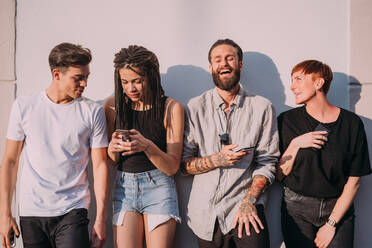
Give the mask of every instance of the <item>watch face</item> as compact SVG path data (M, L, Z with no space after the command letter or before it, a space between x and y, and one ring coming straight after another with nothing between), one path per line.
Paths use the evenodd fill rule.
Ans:
M331 226L334 227L336 225L336 221L331 219L328 219L327 223Z
M252 204L255 204L257 200L256 199L255 197L251 196L250 195L249 200Z

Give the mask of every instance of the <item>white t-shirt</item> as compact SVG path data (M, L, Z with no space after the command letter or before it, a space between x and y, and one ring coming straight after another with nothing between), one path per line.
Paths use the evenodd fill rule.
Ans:
M24 140L23 156L24 162L20 177L20 216L59 216L77 208L88 208L90 201L86 168L90 159L90 148L107 147L106 123L103 108L98 103L83 97L74 100L66 104L57 104L51 101L44 92L28 96L18 97L13 104L10 116L7 138L11 140Z

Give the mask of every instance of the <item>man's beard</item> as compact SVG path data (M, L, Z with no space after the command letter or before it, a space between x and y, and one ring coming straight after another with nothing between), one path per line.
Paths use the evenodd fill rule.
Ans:
M219 76L219 72L217 71L212 71L212 75L213 81L216 86L222 90L229 91L232 89L239 83L240 79L240 70L238 69L232 69L231 73L232 73L231 77L230 78L226 78L221 80Z

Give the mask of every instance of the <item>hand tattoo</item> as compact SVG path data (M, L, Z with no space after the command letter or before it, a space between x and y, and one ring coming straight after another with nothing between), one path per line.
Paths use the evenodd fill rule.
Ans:
M257 209L256 209L255 205L254 205L247 199L243 199L243 200L240 206L240 212L243 214L252 214L257 213Z
M229 165L228 160L225 154L221 154L221 153L222 152L216 154L216 160L217 166L224 166Z

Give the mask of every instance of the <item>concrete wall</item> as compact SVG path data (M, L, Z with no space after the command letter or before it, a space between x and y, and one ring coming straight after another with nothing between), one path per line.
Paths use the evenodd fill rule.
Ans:
M181 1L163 0L152 2L142 0L129 2L111 1L106 2L82 0L78 1L66 0L63 4L51 1L29 0L18 0L17 5L17 41L16 65L17 73L17 96L45 89L51 81L47 60L50 49L57 44L64 41L79 43L90 48L93 53L93 61L91 65L91 75L85 95L100 102L113 93L113 56L120 48L133 44L141 44L155 52L158 56L161 66L163 85L167 94L185 104L187 100L214 86L208 71L207 53L210 46L216 39L228 37L236 41L244 51L244 67L242 75L242 83L244 87L264 96L273 102L278 113L295 106L294 99L290 91L290 68L301 60L313 58L321 60L329 64L335 73L329 97L332 102L339 106L352 109L363 116L365 122L370 143L372 142L371 121L371 113L367 107L371 105L370 98L366 96L372 92L368 70L371 66L371 51L369 46L372 36L369 30L371 23L371 1L365 0L293 1L289 0L275 1L244 0L224 1L207 0L203 1ZM362 180L362 187L356 201L357 216L356 223L356 247L368 247L372 242L369 232L370 213L372 198L367 190L372 182L370 176ZM271 247L279 247L282 241L279 218L279 210L281 191L277 184L270 189L270 202L266 211L270 227ZM2 117L0 125L0 139L4 140L7 118L14 90L14 83L6 87L0 82L1 95L0 113ZM178 226L176 237L176 247L196 247L195 238L184 223ZM184 218L191 179L177 177L181 213ZM15 16L14 0L2 0L0 7L0 18ZM10 45L10 49L1 49L1 67L6 68L3 63L13 64L14 57L10 51L15 47ZM1 32L11 33L13 23L1 22L0 37L9 37ZM13 75L13 78L3 79L0 73L0 80L14 80L14 70L10 66L3 75ZM112 247L112 242L110 238L106 247Z

